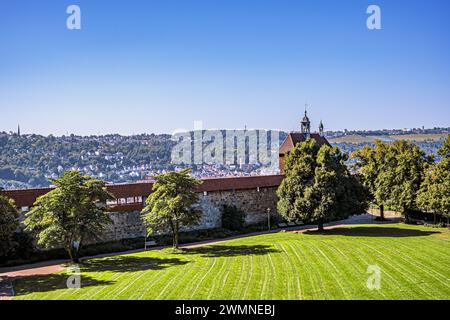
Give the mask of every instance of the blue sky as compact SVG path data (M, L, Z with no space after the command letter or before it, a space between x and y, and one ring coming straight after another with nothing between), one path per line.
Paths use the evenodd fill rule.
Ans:
M18 122L25 133L55 134L144 133L170 133L179 128L192 129L194 120L202 120L205 128L255 128L296 130L306 101L311 104L310 115L314 129L322 118L327 129L363 129L450 126L450 19L450 2L446 0L393 0L389 1L337 0L147 0L79 0L1 0L0 5L0 131L16 130ZM382 11L382 30L368 30L366 26L366 10L369 4L378 4ZM66 29L66 7L72 4L80 5L82 30Z

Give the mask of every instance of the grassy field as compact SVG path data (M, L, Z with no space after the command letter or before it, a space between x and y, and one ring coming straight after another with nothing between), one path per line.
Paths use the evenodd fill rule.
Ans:
M380 225L357 225L330 230L323 234L309 232L302 234L283 232L232 240L209 246L189 249L183 253L173 254L170 249L91 260L82 264L82 289L66 289L67 274L63 273L45 276L36 276L15 281L16 299L450 299L450 232L446 229L436 229L398 224ZM377 265L381 271L381 286L379 290L368 290L366 283L370 274L366 271L370 265Z

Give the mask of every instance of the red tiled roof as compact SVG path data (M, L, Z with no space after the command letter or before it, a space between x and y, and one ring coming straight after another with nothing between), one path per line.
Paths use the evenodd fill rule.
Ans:
M117 199L122 198L134 197L143 196L147 196L152 193L153 183L150 182L146 183L142 183L120 184L113 184L107 185L107 190L113 194Z
M298 143L307 140L306 135L302 133L295 132L293 133L289 133L285 140L282 144L279 151L279 154L282 155L286 154L288 152L292 151L295 146ZM326 145L330 146L330 145L327 139L319 134L315 133L311 133L313 134L310 134L310 138L314 139L320 146L322 145Z
M237 177L209 178L203 179L203 184L198 187L198 192L208 192L226 190L235 190L250 189L260 187L275 187L279 186L283 177L282 175L266 175L262 176ZM107 190L111 192L117 199L123 198L140 197L146 197L151 194L153 185L153 183L147 183L115 184L107 185ZM51 188L43 188L41 189L6 190L2 193L15 201L17 207L28 207L32 206L38 197L44 195L53 189ZM125 205L118 205L118 207L122 207Z
M51 188L42 188L38 189L27 189L9 190L5 190L0 192L5 195L5 196L14 200L17 207L29 207L35 202L38 197L43 195L47 193L53 189Z
M263 175L259 176L237 177L215 178L211 178L203 179L203 184L199 186L199 192L208 191L235 190L250 189L260 187L275 187L279 186L283 178L283 175Z

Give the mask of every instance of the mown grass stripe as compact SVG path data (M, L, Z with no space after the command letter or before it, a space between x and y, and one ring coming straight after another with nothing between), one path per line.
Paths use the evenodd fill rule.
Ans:
M399 224L383 225L361 225L339 228L324 234L311 233L299 234L286 232L260 235L228 241L204 247L197 252L174 254L167 250L153 251L92 260L82 268L82 288L78 290L66 289L65 285L68 275L64 272L54 275L22 278L14 282L17 299L226 299L422 299L447 299L450 295L450 231L446 229L431 229L421 226L411 226ZM381 267L381 290L369 290L365 284L370 275L366 270L371 264Z
M291 270L291 278L293 278L295 283L296 291L289 299L300 300L302 300L301 278L301 274L302 274L298 269L296 264L292 256L293 256L292 247L288 242L281 244L282 249L284 252L289 265Z

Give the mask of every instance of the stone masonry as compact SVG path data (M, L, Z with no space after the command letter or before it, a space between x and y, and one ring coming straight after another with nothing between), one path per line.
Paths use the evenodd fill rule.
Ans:
M272 215L276 215L277 210L276 207L277 202L276 187L258 188L239 190L213 191L199 194L199 204L203 214L200 224L184 231L212 229L221 227L221 209L223 205L234 205L245 213L245 221L247 225L253 225L267 222L267 209L269 208ZM145 230L138 211L130 212L111 212L111 218L113 222L105 233L104 240L108 241L141 237L145 237Z

